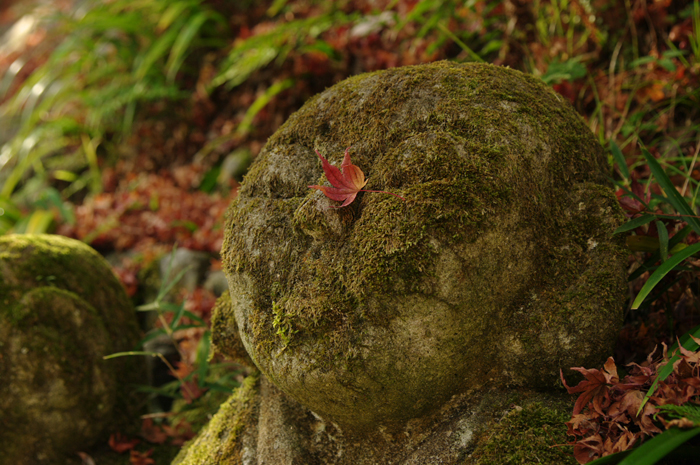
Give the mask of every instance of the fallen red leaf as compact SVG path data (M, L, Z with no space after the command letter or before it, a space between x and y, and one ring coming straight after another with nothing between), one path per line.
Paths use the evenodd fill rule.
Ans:
M191 404L194 400L202 396L207 390L206 388L204 389L200 388L198 383L196 379L191 380L183 382L181 386L181 393L184 399L187 404Z
M134 448L140 441L138 439L128 440L128 438L120 433L115 433L110 436L108 443L112 450L119 453L123 453Z
M194 437L195 433L192 431L191 426L187 421L181 420L173 427L167 425L163 425L163 430L167 435L171 437L171 444L181 446L188 440Z
M131 450L130 461L131 465L154 465L155 461L149 457L153 454L153 449L151 449L142 453L135 450Z
M595 434L587 438L578 441L574 446L574 458L581 464L585 464L599 457L600 452L603 448L603 439L599 434Z
M141 436L147 441L151 443L158 444L162 444L167 440L168 436L162 429L161 427L153 423L152 418L145 418L142 424Z
M561 380L569 394L582 393L577 400L574 407L573 415L577 415L591 400L595 409L602 413L602 404L608 400L608 384L618 382L617 370L612 357L609 357L602 372L596 369L587 369L580 367L571 369L581 373L586 379L574 387L569 387L564 380L563 374L560 369Z
M331 208L339 208L344 207L353 202L359 192L369 192L384 193L393 195L405 201L405 198L393 193L384 191L368 190L361 189L367 184L364 174L360 168L352 164L349 153L350 147L348 147L345 152L344 158L341 165L342 171L338 167L331 165L316 149L316 153L322 161L322 167L327 179L333 187L322 186L318 185L310 185L309 188L318 189L327 197L332 200L344 202L339 206L331 206Z
M185 378L194 371L194 367L190 364L185 361L176 361L177 368L173 371L173 375L174 375L180 379L184 379Z
M566 423L569 435L577 437L574 446L574 455L579 464L585 464L595 459L629 449L637 443L662 432L660 426L668 427L669 421L657 407L668 404L675 405L694 404L700 390L700 352L681 348L678 360L672 364L673 370L663 381L658 379L659 368L670 362L667 346L663 342L663 355L655 358L656 347L648 356L643 365L632 363L629 373L620 381L613 358L608 359L603 370L572 368L584 375L586 379L574 387L565 386L570 393L579 393L571 420ZM646 394L655 381L659 381L657 387L646 399ZM645 399L649 401L643 406L641 413L637 414ZM696 343L700 343L700 339L692 338Z

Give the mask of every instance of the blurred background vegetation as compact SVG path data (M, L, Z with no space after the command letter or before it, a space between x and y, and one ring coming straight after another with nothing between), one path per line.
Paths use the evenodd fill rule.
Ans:
M196 218L167 218L167 207L152 199L135 207L107 195L135 188L123 185L130 177L169 171L173 187L228 196L269 135L310 96L348 76L362 72L445 59L496 63L538 75L573 103L605 146L615 142L631 166L640 161L639 141L665 155L692 154L697 136L698 86L697 77L700 40L694 29L698 22L697 1L520 0L493 1L479 0L288 1L116 0L64 0L56 2L38 1L4 6L4 39L0 48L0 204L5 212L0 218L0 232L56 231L83 239L102 249L133 247L145 237L123 238L121 244L109 239L106 229L118 228L123 211L151 207L169 224L179 220L190 233L205 226ZM110 203L111 215L95 211L97 198ZM207 250L208 236L191 245ZM94 210L80 214L86 204Z
M347 77L363 72L446 59L460 62L481 61L511 67L540 77L575 107L610 154L611 174L624 210L632 220L645 216L629 232L631 302L646 280L669 255L698 243L698 232L688 226L689 215L695 215L700 173L696 167L700 143L700 5L691 0L168 0L25 0L2 2L0 16L0 233L52 232L84 240L103 253L130 252L128 257L116 261L115 270L134 297L150 261L175 245L216 255L221 245L223 215L245 171L271 134L308 98ZM698 324L698 263L691 254L671 269L636 311L628 310L615 357L619 364L643 360L658 342L669 341ZM644 153L653 157L689 208L668 202L668 185L660 187ZM208 324L206 309L194 316Z

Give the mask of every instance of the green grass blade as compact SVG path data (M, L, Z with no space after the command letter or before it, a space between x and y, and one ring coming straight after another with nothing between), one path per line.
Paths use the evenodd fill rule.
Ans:
M206 382L206 377L209 370L209 356L211 344L210 335L209 331L206 331L202 336L198 347L196 356L198 379L198 383L200 387L204 387L204 383Z
M174 313L174 315L170 324L170 327L172 331L176 331L178 329L178 325L182 317L185 310L185 306L184 302L177 306L177 307Z
M451 31L442 23L437 24L437 26L441 31L455 43L475 61L483 63L486 61L475 52L465 43L461 40Z
M168 6L168 7L162 15L159 20L156 29L162 31L168 29L175 20L185 14L185 10L186 10L192 6L190 2L176 2Z
M669 241L668 234L666 227L662 221L656 221L655 223L657 228L660 247L659 246L659 250L662 262L666 261L669 255L669 249L668 245Z
M700 433L700 427L689 429L685 429L673 428L669 429L647 441L637 448L618 465L652 465L656 463L661 459L687 441Z
M286 79L272 85L260 96L250 106L246 112L237 129L237 132L245 134L250 131L254 118L276 95L294 85L295 81L292 79Z
M655 419L658 414L662 414L667 419L682 419L684 418L692 422L694 427L700 427L700 407L689 402L681 405L667 404L659 406L658 407L659 412L655 415Z
M650 271L652 267L660 258L659 250L657 250L636 270L629 276L628 281L632 281L640 276L646 271ZM669 241L669 250L672 250L685 239L691 230L691 226L685 226L682 230L678 231Z
M612 234L616 234L629 231L635 229L648 223L654 220L657 216L650 214L643 214L642 216L633 219L622 225L615 230Z
M230 65L220 72L220 74L213 79L210 85L213 88L226 83L228 89L235 87L243 82L254 72L272 62L277 56L280 48L269 45L262 45L258 48L253 50L247 50L237 55L234 61Z
M185 59L187 50L197 33L205 22L209 19L210 15L208 12L200 12L191 19L177 37L171 49L170 55L166 64L166 78L169 83L174 83L176 75Z
M678 192L675 186L671 181L657 160L643 147L642 152L649 166L652 173L667 196L665 200L669 203L682 215L688 215L684 218L696 233L700 234L700 221L692 216L696 214L687 202Z
M101 175L98 163L98 159L96 149L99 146L100 142L99 138L90 139L86 134L82 134L81 137L82 146L86 159L87 159L91 175L90 188L92 194L97 194L101 192L102 188Z
M628 451L619 452L617 453L608 455L600 458L588 463L587 465L600 465L619 464L621 460L630 455L632 451L628 449Z
M176 24L160 37L147 49L145 55L138 57L135 61L138 65L135 70L134 76L137 81L142 81L156 62L168 52L177 38L180 31Z
M182 269L173 279L171 282L163 281L168 283L163 287L161 289L157 297L157 301L162 300L170 291L194 265L190 265ZM173 259L171 258L171 264Z
M56 189L52 187L47 187L44 192L44 198L59 211L61 218L69 224L74 225L75 223L75 217L73 211L69 208L66 205L61 197L60 193Z
M115 353L109 355L103 356L103 359L106 360L126 356L142 355L149 356L158 357L162 357L163 355L159 353L155 352L147 351L128 351Z
M682 250L671 257L660 266L657 269L649 278L640 291L633 303L631 309L638 309L641 304L647 296L660 281L671 271L685 259L699 252L700 252L700 243L696 243Z
M610 149L614 159L619 169L621 174L626 182L628 182L630 178L630 174L627 165L626 161L620 149L616 143L612 139L610 142Z
M32 212L30 216L26 217L26 221L20 221L15 227L16 232L21 232L27 234L44 234L48 233L52 226L54 221L53 214L48 211L39 209Z
M203 319L189 311L185 310L183 314L185 316L190 319L199 323L198 325L193 325L194 327L198 327L207 326L207 324Z
M166 335L167 337L167 332L162 328L158 328L150 331L139 341L139 343L138 347L143 347L145 343L149 341L158 337Z
M699 346L694 342L690 336L691 335L696 338L700 338L700 325L697 325L682 336L679 339L684 348L694 351L698 349ZM672 353L678 346L678 342L675 342L669 349Z

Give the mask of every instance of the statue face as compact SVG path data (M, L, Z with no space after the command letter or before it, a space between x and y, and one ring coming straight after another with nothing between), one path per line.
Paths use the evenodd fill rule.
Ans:
M574 111L537 80L512 70L486 65L457 65L444 62L362 75L343 81L310 101L272 137L252 167L230 211L222 253L241 339L256 364L280 389L310 409L348 427L365 428L401 423L437 408L455 394L490 383L511 383L534 386L553 384L560 365L569 367L602 355L615 336L624 300L624 253L610 238L620 219L614 214L615 198L604 180L605 160L599 145ZM308 185L328 185L314 148L339 167L345 147L352 145L352 161L367 175L367 190L387 190L406 198L405 202L387 194L360 193L354 203L341 208ZM581 323L589 332L581 338Z

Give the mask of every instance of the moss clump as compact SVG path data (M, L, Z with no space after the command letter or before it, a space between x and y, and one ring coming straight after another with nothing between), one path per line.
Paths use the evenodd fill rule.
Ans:
M469 463L477 465L507 465L512 464L573 465L577 463L571 453L571 447L566 445L568 441L565 423L570 417L570 405L565 404L549 406L537 402L522 407L518 406L514 408L502 419L479 438L477 447L470 457Z
M607 164L602 148L570 105L540 81L513 70L487 65L442 62L367 74L347 79L310 100L271 138L255 162L229 212L222 253L241 341L257 365L280 389L313 410L348 426L374 428L379 423L399 423L434 409L455 394L488 379L524 386L553 385L559 368L602 360L615 339L625 296L625 251L612 232L622 220L606 178ZM406 203L390 195L361 193L353 204L341 209L326 208L333 203L307 185L325 183L315 148L337 165L349 145L353 161L369 179L367 189L391 191L406 198Z
M255 418L259 403L258 382L259 377L258 373L254 373L244 379L242 384L219 409L217 413L196 438L186 444L174 460L171 465L186 465L219 464L235 465L244 463L242 457L245 453L241 435L245 427L254 428L252 420Z
M130 350L138 340L139 331L133 309L123 288L112 272L106 261L93 249L81 242L60 236L48 235L7 235L0 238L0 271L4 279L0 283L0 297L5 309L10 308L12 302L17 302L28 289L45 286L53 287L72 292L95 308L107 327L110 339L116 350Z

